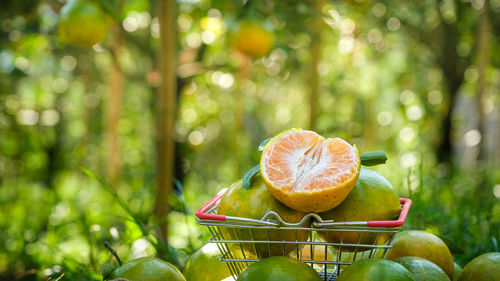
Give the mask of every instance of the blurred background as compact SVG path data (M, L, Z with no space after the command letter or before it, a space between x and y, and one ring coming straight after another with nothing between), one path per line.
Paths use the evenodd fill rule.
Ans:
M273 0L247 1L184 0L177 1L145 0L90 1L106 15L97 20L91 16L61 30L61 10L66 0L2 0L0 14L0 280L54 280L64 274L61 280L100 280L101 263L111 260L103 241L109 241L124 261L143 255L158 255L182 267L186 257L207 242L208 233L195 223L194 212L218 191L240 178L259 161L258 145L267 138L294 126L314 130L327 137L341 137L356 145L361 152L384 149L389 158L387 164L375 168L393 183L400 196L415 201L404 229L423 229L442 236L462 266L480 253L499 251L500 227L500 9L500 0L457 0L398 1L392 0L310 1ZM164 135L175 143L167 167L160 159L163 116L173 124L172 133ZM176 113L166 116L156 110L164 92L159 85L172 65L171 95L167 107ZM95 24L100 32L92 32L100 42L86 46L71 44L71 34L82 35ZM165 175L174 188L161 196L158 178ZM167 217L158 216L158 206L167 206L166 197L172 209ZM163 2L171 2L175 9L168 9ZM167 226L168 236L157 231Z

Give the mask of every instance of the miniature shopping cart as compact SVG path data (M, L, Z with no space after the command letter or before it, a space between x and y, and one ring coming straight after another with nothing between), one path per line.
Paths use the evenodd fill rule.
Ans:
M322 219L317 214L309 213L299 223L290 223L283 220L277 213L270 211L260 220L216 214L218 204L227 189L223 189L195 213L198 224L207 226L212 236L208 242L216 243L222 255L220 260L226 262L235 280L251 263L270 256L287 256L295 258L313 267L325 281L335 280L342 270L357 260L368 258L384 258L391 246L394 237L404 223L412 202L410 199L400 198L401 212L398 219L393 221L337 222Z

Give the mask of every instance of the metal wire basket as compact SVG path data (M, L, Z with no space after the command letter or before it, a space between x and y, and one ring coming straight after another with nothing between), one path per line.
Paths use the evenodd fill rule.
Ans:
M290 223L283 220L277 213L269 211L261 220L216 214L218 204L227 189L223 189L195 213L198 224L207 226L212 236L208 242L216 243L221 253L220 261L225 261L235 279L252 263L270 256L287 256L295 258L313 267L325 281L335 280L342 270L357 260L368 258L384 258L391 246L394 237L404 223L412 202L410 199L400 198L401 212L398 220L388 221L336 222L329 220L324 220L316 214L312 213L308 214L298 223Z

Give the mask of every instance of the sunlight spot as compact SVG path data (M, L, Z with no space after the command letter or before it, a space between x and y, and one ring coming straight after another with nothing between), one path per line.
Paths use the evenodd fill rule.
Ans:
M223 73L218 80L218 84L221 88L226 89L230 88L233 85L234 81L234 77L229 73Z
M372 12L375 16L380 17L384 16L386 12L387 9L386 6L382 3L379 2L372 6Z
M475 83L479 77L479 73L477 69L474 67L470 67L465 71L464 75L464 79L469 83Z
M39 116L38 112L35 111L30 109L24 109L17 112L17 120L19 124L24 125L35 125L38 121Z
M480 10L484 7L485 1L485 0L473 0L471 1L471 5L474 9L478 10Z
M466 145L466 146L471 147L478 145L481 141L481 134L478 130L474 129L473 129L464 134L464 141Z
M202 132L197 130L196 130L192 132L191 132L188 137L188 141L193 145L196 146L202 144L204 140L204 136Z
M185 122L189 123L193 123L198 119L198 115L196 111L194 109L190 108L189 108L182 111L182 117Z
M396 17L391 17L387 22L387 28L391 31L395 31L399 30L401 25L400 20Z
M423 115L423 111L421 107L417 105L412 105L406 110L406 114L409 120L416 121L420 119Z
M53 274L53 270L49 268L48 268L44 270L44 274L47 276L49 276Z
M415 95L415 93L409 90L404 90L400 95L400 100L402 104L407 105L408 105L414 102L416 98Z
M98 224L94 224L90 226L90 231L93 232L97 232L101 230L101 226Z
M414 166L419 163L419 158L416 152L408 152L406 153L405 153L401 156L400 161L401 165L405 168L409 168Z
M214 42L216 37L214 32L210 30L205 30L204 32L203 30L201 37L202 41L206 44L210 44Z
M493 189L493 193L496 198L500 198L500 184L495 184L497 185L494 185Z
M61 60L60 64L63 69L67 71L72 71L77 65L77 61L73 56L67 55L61 59Z
M127 16L123 21L122 25L124 29L128 32L132 32L136 31L139 26L138 22L136 18L131 16Z
M405 127L400 131L399 136L399 138L405 142L409 142L413 140L416 135L415 131L413 128L409 127Z
M372 28L368 33L368 41L371 43L377 43L381 41L382 39L382 33L379 29L375 28Z
M347 54L351 53L354 47L354 45L355 41L353 37L349 36L342 36L338 43L338 48L339 52L343 54Z
M52 83L52 89L57 93L62 93L66 91L68 86L68 85L67 81L63 78L59 77L60 78L56 78Z
M433 90L429 92L428 96L428 100L430 104L434 105L438 105L442 102L443 98L441 91L437 90Z
M15 66L19 69L24 72L26 72L30 64L29 60L23 57L19 57L15 59Z
M354 21L348 18L347 18L343 20L342 19L340 27L342 34L352 34L354 31L356 26Z
M180 30L183 32L188 32L192 25L192 19L189 15L185 14L180 14L182 15L179 15L177 22Z
M143 257L147 255L147 253L146 251L148 247L149 243L146 239L142 238L140 238L133 242L132 248L133 256L136 258Z
M60 116L58 112L56 110L50 109L51 110L46 110L42 112L41 116L40 121L41 124L47 126L52 126L56 125L59 121L60 120Z
M9 33L9 37L10 41L16 42L20 40L22 35L22 33L18 30L13 30Z
M95 52L100 53L104 52L104 48L98 43L92 46L92 48L93 48Z
M381 111L377 116L377 120L379 124L383 126L387 126L387 125L391 124L392 120L392 115L390 112L386 111Z
M196 48L200 46L201 44L201 38L199 34L197 33L190 33L186 38L187 45L192 48Z
M109 231L111 236L115 239L118 239L119 237L119 232L117 228L115 227L111 227Z

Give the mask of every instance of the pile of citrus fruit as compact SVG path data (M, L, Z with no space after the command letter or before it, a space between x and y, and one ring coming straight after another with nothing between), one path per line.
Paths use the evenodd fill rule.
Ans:
M324 264L307 265L313 261L336 261L342 251L350 252L354 256L370 249L354 245L358 244L373 245L386 245L390 236L353 232L317 231L318 238L337 246L333 247L325 244L303 246L312 238L308 229L311 223L303 219L309 213L314 213L323 219L338 222L393 220L400 215L400 200L392 186L381 174L362 166L383 163L386 159L377 159L376 154L361 158L356 148L340 138L325 138L312 131L292 129L279 134L263 145L260 164L240 181L233 184L225 193L219 202L217 214L261 220L268 212L273 211L288 223L301 223L300 229L272 229L220 227L222 237L226 240L244 240L240 243L227 243L233 259L260 260L250 264L236 281L267 281L284 280L319 281L324 279L316 272L324 270ZM424 231L408 230L397 233L392 242L392 246L383 260L382 255L368 255L372 258L341 260L352 264L344 268L336 280L341 281L370 280L435 281L487 281L500 280L500 253L486 253L474 259L463 269L455 263L448 247L438 236ZM106 280L128 280L132 281L153 280L184 280L183 275L171 265L152 258L142 258L103 274ZM225 263L218 260L218 248L208 244L190 257L183 272L187 281L234 281ZM151 267L161 273L162 277L149 277L142 269ZM265 243L267 241L283 241L286 243ZM263 243L249 243L256 240Z
M219 201L218 214L256 219L261 219L268 211L274 211L286 222L297 223L308 213L316 213L324 220L332 220L337 222L396 220L401 210L399 197L385 177L373 170L362 166L370 162L379 163L377 159L361 159L356 147L339 138L325 138L314 132L300 129L292 129L282 132L263 145L258 174L233 184ZM428 232L408 230L398 233L385 259L376 258L359 260L344 269L336 280L499 280L498 257L493 254L476 262L476 266L467 266L461 274L455 274L455 264L447 245L438 237ZM229 250L238 258L256 258L261 260L249 266L237 280L245 281L256 280L322 280L319 274L311 274L311 266L301 266L294 257L306 262L311 260L330 261L337 259L334 247L316 246L313 252L310 246L297 245L293 241L308 241L308 232L297 230L253 230L221 227L222 236L228 240L263 240L292 242L287 244L237 243L229 245ZM354 232L317 231L322 240L331 243L379 245L388 243L389 236ZM497 279L466 279L472 270L480 276L480 271ZM370 248L343 246L340 250L350 252L363 252Z

